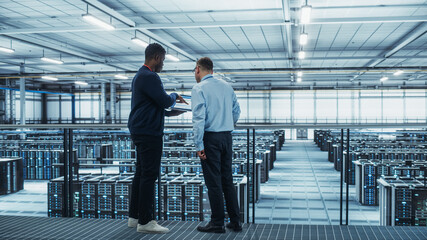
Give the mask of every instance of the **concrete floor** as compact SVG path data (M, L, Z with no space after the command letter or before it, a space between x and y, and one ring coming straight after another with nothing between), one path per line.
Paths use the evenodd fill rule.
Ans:
M16 193L5 195L0 195L0 215L27 216L39 216L47 217L47 188L48 180L24 180L24 189Z

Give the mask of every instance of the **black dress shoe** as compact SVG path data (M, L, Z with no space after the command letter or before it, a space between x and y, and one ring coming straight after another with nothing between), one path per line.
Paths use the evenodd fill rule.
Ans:
M225 233L225 229L224 226L218 226L214 225L210 222L205 226L199 226L198 225L197 230L201 232L218 233Z
M225 226L229 229L233 230L234 232L238 232L242 231L242 227L240 223L240 222L231 222L229 223Z

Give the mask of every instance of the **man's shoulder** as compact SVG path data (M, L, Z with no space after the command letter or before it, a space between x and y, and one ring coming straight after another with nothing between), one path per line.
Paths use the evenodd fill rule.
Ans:
M147 69L143 67L138 71L137 76L138 78L147 79L147 80L152 79L159 79L159 78L158 74Z

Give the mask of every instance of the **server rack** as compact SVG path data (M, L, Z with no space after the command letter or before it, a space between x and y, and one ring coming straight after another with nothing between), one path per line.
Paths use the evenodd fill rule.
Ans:
M380 188L380 225L403 226L425 226L426 220L426 215L427 189L425 185L418 180L409 178L399 178L391 176L386 177L381 177L378 181Z
M0 195L3 195L12 193L17 192L23 189L23 163L22 158L0 158Z

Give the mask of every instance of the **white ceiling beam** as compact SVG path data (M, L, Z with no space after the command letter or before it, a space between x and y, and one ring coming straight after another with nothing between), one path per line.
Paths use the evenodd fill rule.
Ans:
M395 23L410 22L426 22L427 20L427 15L425 16L407 16L385 17L366 17L344 18L316 18L311 20L307 25L331 24L348 24L361 23L359 24L366 23L390 23L397 22Z
M285 35L286 42L286 46L289 59L293 59L293 45L292 28L290 24L287 24L283 26ZM291 21L290 0L282 0L282 3L283 15L285 23L291 23ZM289 67L293 67L294 64L293 64L292 60L289 60Z
M50 39L39 36L37 39L25 36L5 36L10 39L21 42L31 45L37 46L44 49L49 49L58 52L67 54L73 56L88 60L106 65L117 68L123 70L132 70L108 63L107 59L103 57L97 56L94 54L89 55L87 52L83 52L83 49L77 48L69 45L66 47L51 44L52 40Z
M316 9L321 10L326 9L324 10L333 9L355 9L374 8L379 8L383 9L388 8L427 8L427 5L425 4L403 4L377 5L357 5L347 4L349 5L333 6L313 6L312 9Z
M118 20L128 25L128 29L121 29L124 30L138 30L142 32L149 37L159 42L169 48L194 61L197 59L197 58L178 47L161 37L148 30L146 27L136 28L137 24L132 20L122 15L115 10L100 2L96 0L83 0L83 1L100 10L108 14Z
M385 60L385 57L375 56L364 56L360 57L308 57L302 61L337 61L360 60ZM215 62L256 62L277 61L291 61L296 59L288 58L222 58L213 58L212 60ZM67 61L62 64L63 66L78 65L95 65L100 63L95 62ZM135 64L142 64L143 60L125 61L116 60L114 61L109 61L109 64L120 64L124 65ZM393 56L388 59L426 59L427 56ZM34 67L53 66L57 66L56 64L43 62L42 63L32 64L25 64L29 67ZM0 58L0 62L3 62L7 64L18 66L20 64L12 62L5 61ZM181 60L178 64L187 63L191 63L194 61L188 60ZM28 61L35 58L27 58Z
M286 23L282 20L248 20L246 21L235 21L213 22L201 22L193 23L195 22L183 23L173 23L151 24L149 23L141 24L135 27L117 27L112 31L131 30L163 29L173 29L196 28L228 27L262 26L277 25L293 24L291 23ZM54 27L18 29L6 29L0 30L0 35L7 35L45 33L51 33L74 32L103 32L108 31L102 28L91 26L82 26L78 27L62 27L60 28ZM150 34L155 35L151 31Z
M124 16L113 9L100 2L96 0L82 0L82 1L95 8L118 20L127 25L131 27L135 27L136 25L136 23L130 19Z
M155 39L160 38L148 30L151 29L174 29L197 28L235 27L262 26L289 25L293 25L294 23L285 21L281 19L274 19L272 20L257 20L235 21L209 22L201 22L193 23L195 22L181 23L167 23L153 24L149 23L139 24L135 27L116 27L114 31L131 30L141 30L149 33L151 38ZM359 18L330 18L314 19L306 25L315 24L342 24L365 23L408 22L427 22L427 16L417 16L413 17L407 16L405 17L377 17L365 18L367 17ZM6 29L0 30L0 35L32 34L39 33L50 33L73 32L85 32L108 31L99 27L87 26L78 26L76 27L62 27L60 28L56 27L34 28L10 29ZM168 44L164 43L164 45L173 45L167 41Z
M374 67L385 60L385 59L389 58L397 52L415 40L424 35L427 31L427 24L425 23L421 23L418 25L402 38L393 44L392 49L385 51L378 56L382 58L374 61L375 62L368 63L369 68L370 67Z

